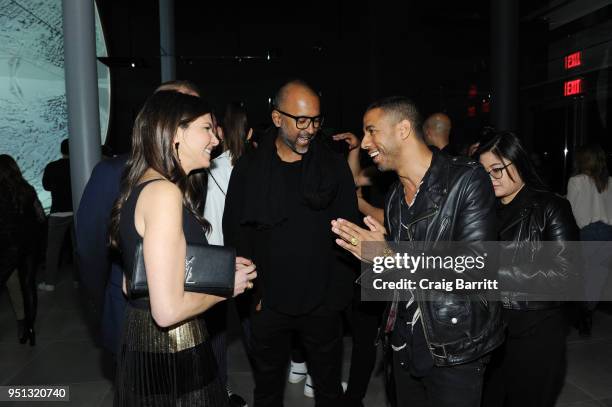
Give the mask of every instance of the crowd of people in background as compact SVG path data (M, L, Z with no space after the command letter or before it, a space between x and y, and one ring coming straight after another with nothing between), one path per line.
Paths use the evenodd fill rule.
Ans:
M591 335L592 316L610 268L585 252L580 268L566 247L575 241L612 241L612 193L605 152L599 145L587 144L576 152L575 175L569 179L566 198L549 190L517 134L490 129L461 152L452 142L452 118L440 111L423 119L417 105L406 97L383 98L364 109L362 138L349 131L325 136L320 96L310 84L298 79L283 83L272 100L268 130L253 130L244 102L234 102L215 112L200 89L189 81L172 81L160 85L144 104L134 122L130 153L101 161L94 170L76 209L72 205L68 140L61 141L62 158L47 165L41 181L53 198L48 215L12 157L0 154L0 287L7 286L16 317L19 343L36 345L37 290L55 292L63 244L68 240L74 249L72 284L85 291L95 315L101 320L100 343L116 366L115 405L247 406L245 399L231 390L228 378L228 313L235 312L255 381L253 397L255 407L283 406L284 384L304 382L304 394L315 399L316 406L362 407L380 346L384 348L388 397L395 406L554 406L564 380L567 332L575 321L581 335ZM500 241L498 278L503 283L499 301L482 301L479 293L456 294L439 291L427 298L418 290L407 290L388 302L361 301L361 262L372 262L363 249L363 242L380 242L391 257L397 244L407 241L425 250L441 242L493 242ZM185 291L185 253L189 244L228 246L236 251L233 298ZM584 280L585 299L574 321L563 301L541 301L544 288ZM148 295L136 298L128 295L127 287L139 243L147 269ZM527 257L516 256L514 246L554 241L557 249L544 267L538 250ZM348 382L341 382L343 336L349 332L353 342Z

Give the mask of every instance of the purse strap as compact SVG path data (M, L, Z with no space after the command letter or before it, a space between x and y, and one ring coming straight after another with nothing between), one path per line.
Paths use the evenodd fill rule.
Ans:
M217 186L224 196L226 196L226 192L222 189L220 185L215 178L212 173L208 168L207 170L206 170L208 174L213 180Z

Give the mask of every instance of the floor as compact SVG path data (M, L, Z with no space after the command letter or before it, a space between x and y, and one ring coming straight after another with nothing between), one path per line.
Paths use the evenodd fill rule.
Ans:
M35 347L19 344L16 339L16 326L13 312L5 291L0 293L0 373L0 385L68 385L70 389L70 402L43 402L29 403L41 407L47 405L100 407L112 406L113 392L108 360L96 346L87 322L90 318L81 311L79 290L74 288L69 280L70 270L64 270L65 281L59 284L55 292L40 292L38 321L36 326L37 342ZM574 331L568 339L569 363L565 386L558 402L557 407L612 407L612 315L604 312L597 312L594 317L593 337L586 339L579 338ZM230 383L234 391L251 402L253 382L248 363L240 341L232 340L229 347L229 363ZM372 379L365 402L366 407L386 407L382 377L379 371ZM303 382L299 384L287 384L285 392L285 406L298 407L314 406L314 401L303 396ZM344 362L344 373L348 372L350 349L350 339L345 337ZM24 406L30 404L22 402L0 402L0 406Z

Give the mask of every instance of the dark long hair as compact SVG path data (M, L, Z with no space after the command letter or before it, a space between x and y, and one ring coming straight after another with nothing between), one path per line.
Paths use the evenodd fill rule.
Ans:
M187 128L191 122L206 114L212 114L212 110L206 102L200 98L172 91L158 91L147 100L135 120L132 135L132 148L123 175L120 195L111 211L110 236L110 245L117 249L119 245L119 224L122 208L132 191L146 171L150 168L158 172L162 176L177 185L183 194L183 204L193 215L206 231L210 230L210 225L202 216L204 206L207 177L205 171L195 171L187 175L182 168L173 143L173 139L179 128Z
M580 147L576 152L575 163L576 174L584 174L589 176L594 182L599 193L601 193L607 189L609 177L610 176L606 160L606 155L603 149L598 144L588 144Z
M529 187L533 189L545 191L548 189L537 172L533 163L518 137L513 132L504 131L490 130L483 139L474 155L477 159L483 154L487 152L491 152L503 162L503 158L513 164L524 183ZM511 176L507 171L508 176L515 181Z
M249 129L247 113L242 103L238 102L232 102L226 106L223 118L223 133L224 137L223 142L225 146L225 150L230 150L232 165L234 165L244 152L247 134Z
M10 155L2 154L0 157L0 193L4 195L10 199L14 210L18 213L22 214L30 209L28 206L32 205L36 194L32 186L25 180L17 163Z

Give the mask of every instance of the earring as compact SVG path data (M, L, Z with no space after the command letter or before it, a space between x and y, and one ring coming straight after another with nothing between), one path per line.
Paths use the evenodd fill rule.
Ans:
M179 142L176 142L174 145L176 152L177 158L180 163L181 159L180 161L179 150Z

